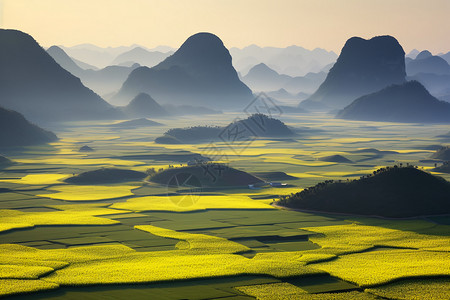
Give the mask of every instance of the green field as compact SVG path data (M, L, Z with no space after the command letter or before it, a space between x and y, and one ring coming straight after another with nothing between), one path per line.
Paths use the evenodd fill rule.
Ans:
M435 161L429 160L435 146L444 144L436 136L448 132L448 126L345 121L332 119L323 115L303 116L283 115L282 119L292 127L309 127L291 140L269 140L257 139L249 143L229 146L226 142L186 145L159 145L152 141L170 128L209 124L208 117L155 120L169 125L151 128L118 130L93 123L69 123L59 128L52 128L60 138L58 142L47 145L13 149L1 149L1 153L16 163L0 169L0 296L24 299L92 299L107 298L155 299L448 299L450 271L450 216L440 216L401 220L286 210L270 205L280 195L287 195L329 179L351 180L372 172L379 167L399 163L416 165L426 170L433 169ZM185 165L190 158L187 151L214 158L237 169L251 173L266 172L283 172L296 178L282 182L287 186L250 189L245 186L237 187L192 189L182 186L170 187L145 181L98 185L69 185L62 180L74 174L106 167L124 168L139 171ZM348 158L352 163L323 162L319 158L337 154ZM215 125L226 125L238 114L215 115ZM88 145L96 151L87 153L77 152L82 145ZM450 174L435 174L450 180Z

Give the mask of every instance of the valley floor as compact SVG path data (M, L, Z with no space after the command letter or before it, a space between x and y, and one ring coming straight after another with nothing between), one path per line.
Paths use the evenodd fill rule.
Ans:
M239 114L214 115L215 124L209 124L208 117L192 119L156 120L171 126L125 129L117 129L92 123L72 123L53 129L61 139L49 145L14 149L2 149L2 153L16 164L0 168L0 296L24 299L97 299L101 298L160 299L447 299L450 294L450 216L397 220L284 210L271 205L278 196L290 194L328 179L352 180L371 173L378 168L399 163L416 165L430 171L437 162L430 158L437 147L448 142L436 136L449 132L448 126L347 121L332 119L325 115L302 116L282 115L287 124L297 128L298 136L288 140L249 139L189 145L157 145L152 141L170 128L197 125L226 125ZM186 165L190 157L187 151L200 154L249 173L283 172L296 178L280 181L287 185L258 188L190 188L185 186L169 187L148 182L132 182L98 185L70 185L62 180L75 174L104 167L124 168L144 172L150 168L158 169ZM326 162L320 158L339 154L352 162ZM220 169L204 170L213 182L220 177ZM78 152L83 145L93 148L94 152ZM436 174L449 180L450 174Z

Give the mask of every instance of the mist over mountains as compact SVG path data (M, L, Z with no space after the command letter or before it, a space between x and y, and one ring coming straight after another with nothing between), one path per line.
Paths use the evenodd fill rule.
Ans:
M288 75L292 77L303 76L311 72L316 73L320 72L328 65L336 61L337 55L332 51L327 51L323 49L317 48L313 50L308 50L299 46L290 46L285 48L267 47L260 47L256 45L251 45L241 49L234 47L229 50L233 58L233 65L242 75L247 74L252 67L258 64L263 63L280 74Z
M175 53L165 46L153 51L134 45L130 47L102 48L91 45L82 45L65 50L84 55L93 59L103 53L113 62L120 65L109 65L103 69L89 68L90 64L73 59L62 47L52 46L46 51L30 36L19 31L1 30L0 35L0 44L4 46L0 58L3 68L0 77L0 106L18 111L34 122L49 121L157 117L173 115L210 114L221 113L220 110L241 110L253 100L253 92L264 91L290 114L289 101L298 101L300 109L327 111L341 109L340 117L364 120L386 120L404 122L447 122L447 109L436 98L450 100L450 66L443 57L433 55L428 51L412 51L406 58L402 47L393 36L380 36L367 40L357 37L350 38L345 44L336 62L334 53L319 49L311 51L296 46L280 48L250 46L242 49L233 48L233 58L218 36L210 33L200 33L190 36ZM260 62L252 67L245 76L239 77L235 67L240 56L251 57L256 61L267 60L283 62L294 61L301 53L303 60L320 62L321 67L317 69L331 71L310 72L303 76L291 76L277 71L279 67ZM439 118L432 120L417 113L419 109L427 115L433 115L435 111ZM375 116L377 111L381 112L388 107L391 113ZM152 67L142 66L138 62L148 65L157 64ZM400 113L402 105L410 106ZM370 106L373 113L364 113ZM389 106L384 99L391 99ZM292 107L292 113L300 113ZM414 83L404 84L409 79Z
M354 120L381 121L396 122L423 123L450 123L450 103L438 100L429 93L423 85L416 81L411 81L398 85L392 85L374 93L360 97L354 101L337 114L338 118Z
M247 75L242 77L242 81L250 87L254 92L259 91L276 91L283 89L293 94L297 94L301 92L310 94L317 90L321 83L325 80L327 73L325 72L313 73L309 73L304 76L298 76L294 77L284 74L280 74L263 63L261 63L251 68Z
M188 38L175 53L153 68L143 67L138 68L131 73L119 92L111 100L112 104L122 105L127 103L138 94L144 92L150 95L161 104L178 104L203 105L212 107L227 108L232 107L238 109L245 103L251 102L252 92L245 84L240 81L236 72L232 65L232 58L220 39L215 35L208 33L198 33Z
M140 66L138 63L132 63L131 66L124 66L114 65L108 66L102 69L83 69L70 57L65 53L63 49L57 46L53 46L46 50L59 65L81 80L83 84L93 90L101 96L106 97L118 91L131 72L132 71Z
M130 46L111 47L107 47L103 48L92 44L80 44L72 47L58 46L61 48L71 57L75 60L78 60L96 67L97 68L104 68L110 65L114 65L119 56L124 55L129 51L133 54L133 49L142 48L147 51L152 52L160 52L164 53L173 52L174 50L173 48L166 46L159 46L153 49L148 49L142 46L134 44ZM119 64L123 62L122 60Z
M59 121L115 118L120 116L119 112L91 90L85 87L79 79L64 69L29 35L19 31L1 29L0 34L0 43L2 50L0 54L0 64L2 68L0 75L0 106L20 112L31 120L50 121Z
M355 99L366 94L372 93L392 84L399 84L404 82L406 77L404 51L402 47L395 38L388 36L380 36L367 40L357 37L350 38L345 44L337 61L331 69L325 80L316 92L309 98L300 104L303 108L341 108L349 104Z

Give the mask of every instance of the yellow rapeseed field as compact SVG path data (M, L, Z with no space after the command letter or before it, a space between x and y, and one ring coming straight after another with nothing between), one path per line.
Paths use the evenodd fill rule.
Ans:
M93 201L107 199L119 198L133 195L134 194L130 191L138 186L98 186L96 185L88 186L62 185L58 186L51 187L50 191L55 191L58 193L41 194L37 196L68 201Z
M390 299L413 300L431 299L434 300L448 300L450 293L450 278L435 278L431 279L419 279L396 282L383 286L367 289L366 291L382 297Z
M125 202L112 204L111 208L129 210L138 212L141 211L174 211L178 212L191 211L196 211L210 209L274 209L273 207L266 203L259 201L253 200L246 196L226 195L228 196L213 196L190 195L175 196L155 196L141 197L130 199ZM189 200L190 205L182 206L176 204L185 200Z
M60 286L57 284L41 280L31 280L9 279L0 279L0 296L4 296L21 293L35 292L39 291L55 289Z

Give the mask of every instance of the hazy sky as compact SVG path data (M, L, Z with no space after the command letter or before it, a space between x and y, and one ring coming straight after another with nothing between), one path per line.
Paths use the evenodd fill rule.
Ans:
M4 28L15 28L31 34L44 46L60 44L69 46L82 43L92 43L101 46L113 46L139 44L149 47L160 45L169 45L177 48L188 36L200 31L208 31L216 34L223 40L227 47L241 47L253 44L264 46L281 46L298 45L311 49L318 47L339 52L346 40L353 35L368 38L377 35L389 34L395 36L407 52L414 48L421 50L428 49L434 53L450 51L450 0L0 0L0 26Z

